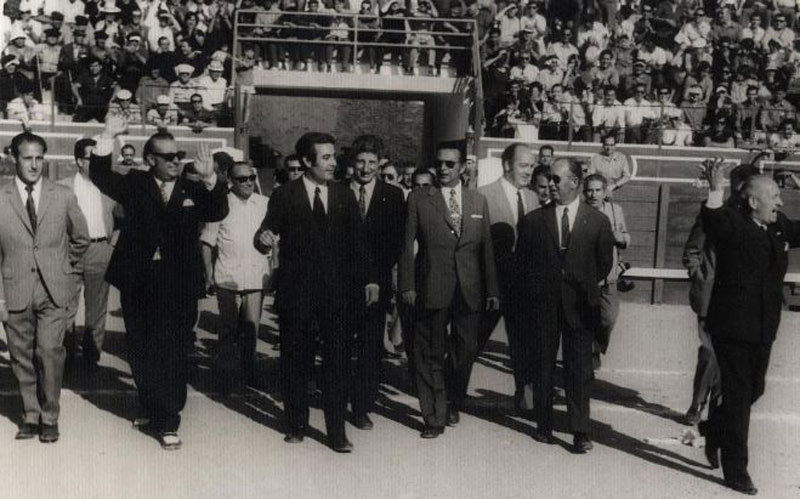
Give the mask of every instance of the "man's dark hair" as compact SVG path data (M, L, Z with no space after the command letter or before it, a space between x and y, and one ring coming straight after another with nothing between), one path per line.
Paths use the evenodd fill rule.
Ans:
M148 139L145 144L143 150L143 158L145 158L149 155L153 154L155 145L155 143L159 141L174 140L174 136L170 133L166 132L157 132Z
M574 157L560 157L553 162L566 161L570 171L579 181L583 181L583 171L581 163Z
M546 165L539 164L534 168L532 176L534 179L540 176L544 176L549 178L551 171L550 172L550 167Z
M40 136L30 132L24 132L13 137L10 147L11 154L15 159L18 158L20 146L24 143L35 143L40 145L43 150L43 154L47 152L47 145L45 140Z
M607 187L607 180L603 175L596 173L587 176L584 180L584 186L588 185L589 182L594 181L600 181L605 189L606 185Z
M76 160L81 159L85 159L85 152L87 147L92 147L96 146L97 142L90 138L84 138L77 140L74 146L74 157Z
M554 149L551 145L547 144L544 145L539 148L539 155L541 156L544 151L548 150L552 153L550 154L554 154Z
M318 132L307 132L300 137L295 145L295 152L302 162L302 158L310 159L312 163L316 161L316 145L321 144L335 144L336 142L334 137L330 134Z
M467 154L466 149L466 140L461 139L461 140L444 141L440 142L437 146L437 151L445 149L457 150L460 154L460 158L459 163L465 163Z
M508 146L503 152L501 158L504 171L507 164L510 165L513 161L517 148L524 147L529 149L529 145L519 142L515 142Z
M218 171L227 175L227 174L234 165L234 161L230 154L226 152L222 151L218 151L212 155L213 161L218 165Z
M433 179L433 174L426 168L418 167L420 168L416 168L412 175L412 184L418 176L423 175L427 175L431 176L432 181Z
M288 155L284 158L283 163L284 168L287 168L290 161L296 161L301 162L301 166L302 168L302 163L300 160L299 156L296 154L291 154L289 155Z
M372 153L380 158L384 156L385 147L383 141L379 136L370 134L371 135L361 135L354 140L350 151L351 156L354 158L361 153Z
M608 133L602 136L601 140L601 144L604 144L607 139L613 139L615 144L618 142L616 133L611 132L613 133Z
M121 152L123 152L127 149L130 149L135 155L135 148L133 145L129 144L126 144L121 147Z

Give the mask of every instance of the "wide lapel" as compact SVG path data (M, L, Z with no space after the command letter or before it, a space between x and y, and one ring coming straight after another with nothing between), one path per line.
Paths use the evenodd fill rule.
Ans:
M175 182L165 209L172 210L182 207L183 200L186 196L184 194L184 183L186 180L181 177L178 177ZM159 196L160 198L160 191Z
M45 217L55 188L55 183L45 178L42 179L40 197L37 211L37 226L40 226L42 221Z
M429 201L433 204L434 208L438 211L446 223L452 230L454 234L458 233L455 228L450 217L449 209L446 204L440 189L431 185L428 190Z
M513 226L514 216L510 206L504 189L502 183L502 178L497 180L492 187L491 194L493 198L493 202L497 204L501 212L494 222L499 222L506 221Z
M383 199L384 190L382 181L376 179L374 188L369 203L365 220L367 224L373 223L378 215Z
M144 180L144 190L146 194L150 196L159 203L159 206L163 206L163 200L161 194L159 180L155 178L155 176L149 173L141 178L145 179ZM173 195L175 190L173 189Z
M460 241L467 241L471 231L470 231L469 227L473 224L466 222L473 217L472 216L476 214L477 206L477 197L475 192L462 186L462 204L461 208L462 216L462 227Z
M22 221L24 225L31 235L33 236L34 234L27 212L23 204L18 190L16 185L16 181L13 180L6 185L6 194L12 207Z
M586 229L588 222L588 210L595 208L591 208L581 201L578 208L573 226L570 232L570 243L565 250L568 252L572 242L580 239Z
M291 203L293 206L292 212L303 219L310 223L313 222L313 215L309 198L305 188L304 182L302 176L286 185L289 190Z
M556 219L556 212L555 205L556 204L552 203L545 208L541 208L545 211L543 218L546 226L552 238L554 245L558 249L560 245L558 231L558 227Z

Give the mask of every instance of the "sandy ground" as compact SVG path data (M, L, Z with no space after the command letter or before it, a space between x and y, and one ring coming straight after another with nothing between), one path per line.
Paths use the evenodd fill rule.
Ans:
M737 497L721 485L721 472L709 470L701 449L681 444L677 440L687 428L679 422L690 401L697 342L695 321L688 307L624 304L609 354L596 378L592 408L594 450L587 455L574 455L565 450L572 436L557 432L564 445L545 446L531 439L532 422L509 415L513 390L503 330L496 332L474 370L471 397L460 424L435 440L419 439L421 424L416 401L405 393L405 369L402 361L387 361L374 431L347 430L356 450L350 455L337 455L324 445L322 412L312 409L311 424L316 431L299 446L282 443L280 402L277 387L274 317L265 313L259 348L260 383L239 395L225 398L218 394L209 368L216 310L214 300L203 300L197 355L181 431L183 450L165 453L155 440L130 428L136 396L124 356L123 328L116 305L109 319L109 335L100 370L90 375L78 369L68 375L62 395L61 440L53 445L13 440L20 408L6 352L0 353L0 417L0 467L6 471L3 489L5 497L148 498L318 497L465 498L570 497L612 498ZM762 497L781 498L800 497L800 361L800 314L785 312L769 373L766 395L755 405L750 437L751 473ZM566 426L563 403L556 407L558 429Z

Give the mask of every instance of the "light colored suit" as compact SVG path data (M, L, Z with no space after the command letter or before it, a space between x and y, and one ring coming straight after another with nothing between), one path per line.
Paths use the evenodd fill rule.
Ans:
M5 299L10 314L6 326L13 371L18 380L24 408L24 422L51 424L58 422L59 400L65 354L62 343L65 329L66 309L75 292L75 266L88 246L88 229L75 197L69 190L47 179L42 179L41 192L37 210L37 227L34 232L23 201L14 180L0 188L0 250L2 281L0 288L0 299Z

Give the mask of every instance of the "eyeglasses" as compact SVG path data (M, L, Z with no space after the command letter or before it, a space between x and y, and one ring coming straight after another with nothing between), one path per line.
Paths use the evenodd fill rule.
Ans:
M448 160L437 160L434 162L434 166L438 168L443 166L449 169L455 168L457 164L457 162L456 161Z
M255 182L257 178L258 177L254 174L247 176L243 176L233 177L233 179L237 182L241 183L250 182Z
M286 170L293 173L302 172L303 168L301 167L287 167Z
M153 155L162 158L164 161L169 162L175 161L181 154L181 152L174 152L166 153L152 152Z
M193 104L198 103L202 103L202 100L198 100L192 99L194 100L191 100L192 105Z
M558 175L552 174L548 176L548 180L551 181L556 184L560 184L560 183L562 179L563 178ZM567 178L573 179L577 179L578 178L573 175L571 175Z
M387 181L391 181L396 180L397 176L394 174L389 173L387 174L382 174L381 176L382 180Z

